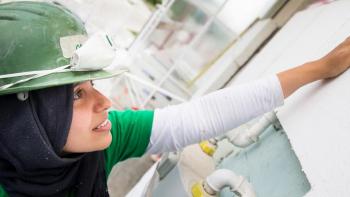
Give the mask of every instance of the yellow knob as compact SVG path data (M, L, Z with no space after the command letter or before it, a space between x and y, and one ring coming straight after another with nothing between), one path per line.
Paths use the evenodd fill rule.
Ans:
M206 153L207 155L212 156L213 156L214 153L216 149L216 146L212 144L208 141L201 141L203 142L199 143L200 148L201 146L202 151Z
M204 197L205 192L202 187L201 184L202 183L197 182L199 183L196 183L192 186L191 191L193 197Z

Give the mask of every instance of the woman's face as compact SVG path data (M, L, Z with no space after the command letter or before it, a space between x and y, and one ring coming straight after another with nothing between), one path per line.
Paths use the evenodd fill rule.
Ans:
M87 81L82 83L77 84L74 88L74 92L73 115L71 126L68 135L67 141L63 149L64 152L75 153L90 152L95 151L102 150L106 148L110 145L112 138L110 131L111 127L111 123L108 119L107 109L111 107L111 103L109 99L108 99L94 88L91 81Z

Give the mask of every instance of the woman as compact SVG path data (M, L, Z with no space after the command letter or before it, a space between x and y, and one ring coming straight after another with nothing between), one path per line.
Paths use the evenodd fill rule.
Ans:
M0 3L0 129L0 196L108 196L106 180L114 164L127 158L140 156L145 153L158 153L177 150L187 145L216 136L274 108L282 104L284 99L304 85L317 80L335 77L346 70L350 64L350 39L345 41L323 58L265 78L251 83L221 90L189 102L153 111L107 111L111 106L110 101L93 87L92 80L115 76L121 74L121 70L108 71L100 68L93 68L88 71L78 71L79 64L73 64L70 60L76 47L81 45L86 33L81 21L69 11L59 5L31 2Z

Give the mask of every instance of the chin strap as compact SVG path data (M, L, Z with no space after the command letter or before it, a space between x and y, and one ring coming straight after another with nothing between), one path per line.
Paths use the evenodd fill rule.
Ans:
M17 73L9 74L5 75L1 75L0 78L9 78L22 76L35 75L33 76L16 81L12 83L1 86L0 85L0 90L3 90L12 87L12 86L17 84L26 82L30 80L48 75L54 73L71 71L71 69L67 69L72 65L66 65L53 69L49 70L33 71Z
M61 71L64 69L68 68L70 65L63 65L65 66L58 67L54 69L43 70L33 71L23 72L15 73L0 75L0 79L5 78L21 77L26 76L32 75L36 75L50 73L54 72Z

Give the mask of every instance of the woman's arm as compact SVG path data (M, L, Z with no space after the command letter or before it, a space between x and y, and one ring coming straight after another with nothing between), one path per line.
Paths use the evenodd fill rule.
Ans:
M148 149L148 153L158 153L177 150L187 145L199 142L205 139L220 135L256 117L272 110L283 103L283 99L286 98L299 88L307 84L317 80L335 77L349 68L350 62L350 40L348 39L322 58L282 72L270 77L246 84L230 87L217 91L195 100L178 105L155 110L151 137Z
M155 109L151 136L148 148L148 153L159 153L178 150L188 145L199 142L222 134L256 117L272 110L283 103L283 94L279 80L275 74L271 76L245 84L233 86L216 91L202 97L177 105L170 106L160 109Z
M310 62L294 68L278 73L277 75L279 79L283 90L284 98L286 98L299 88L307 84L317 80L331 78L335 77L342 73L349 68L350 64L350 38L347 38L344 42L339 45L324 57L318 60Z

